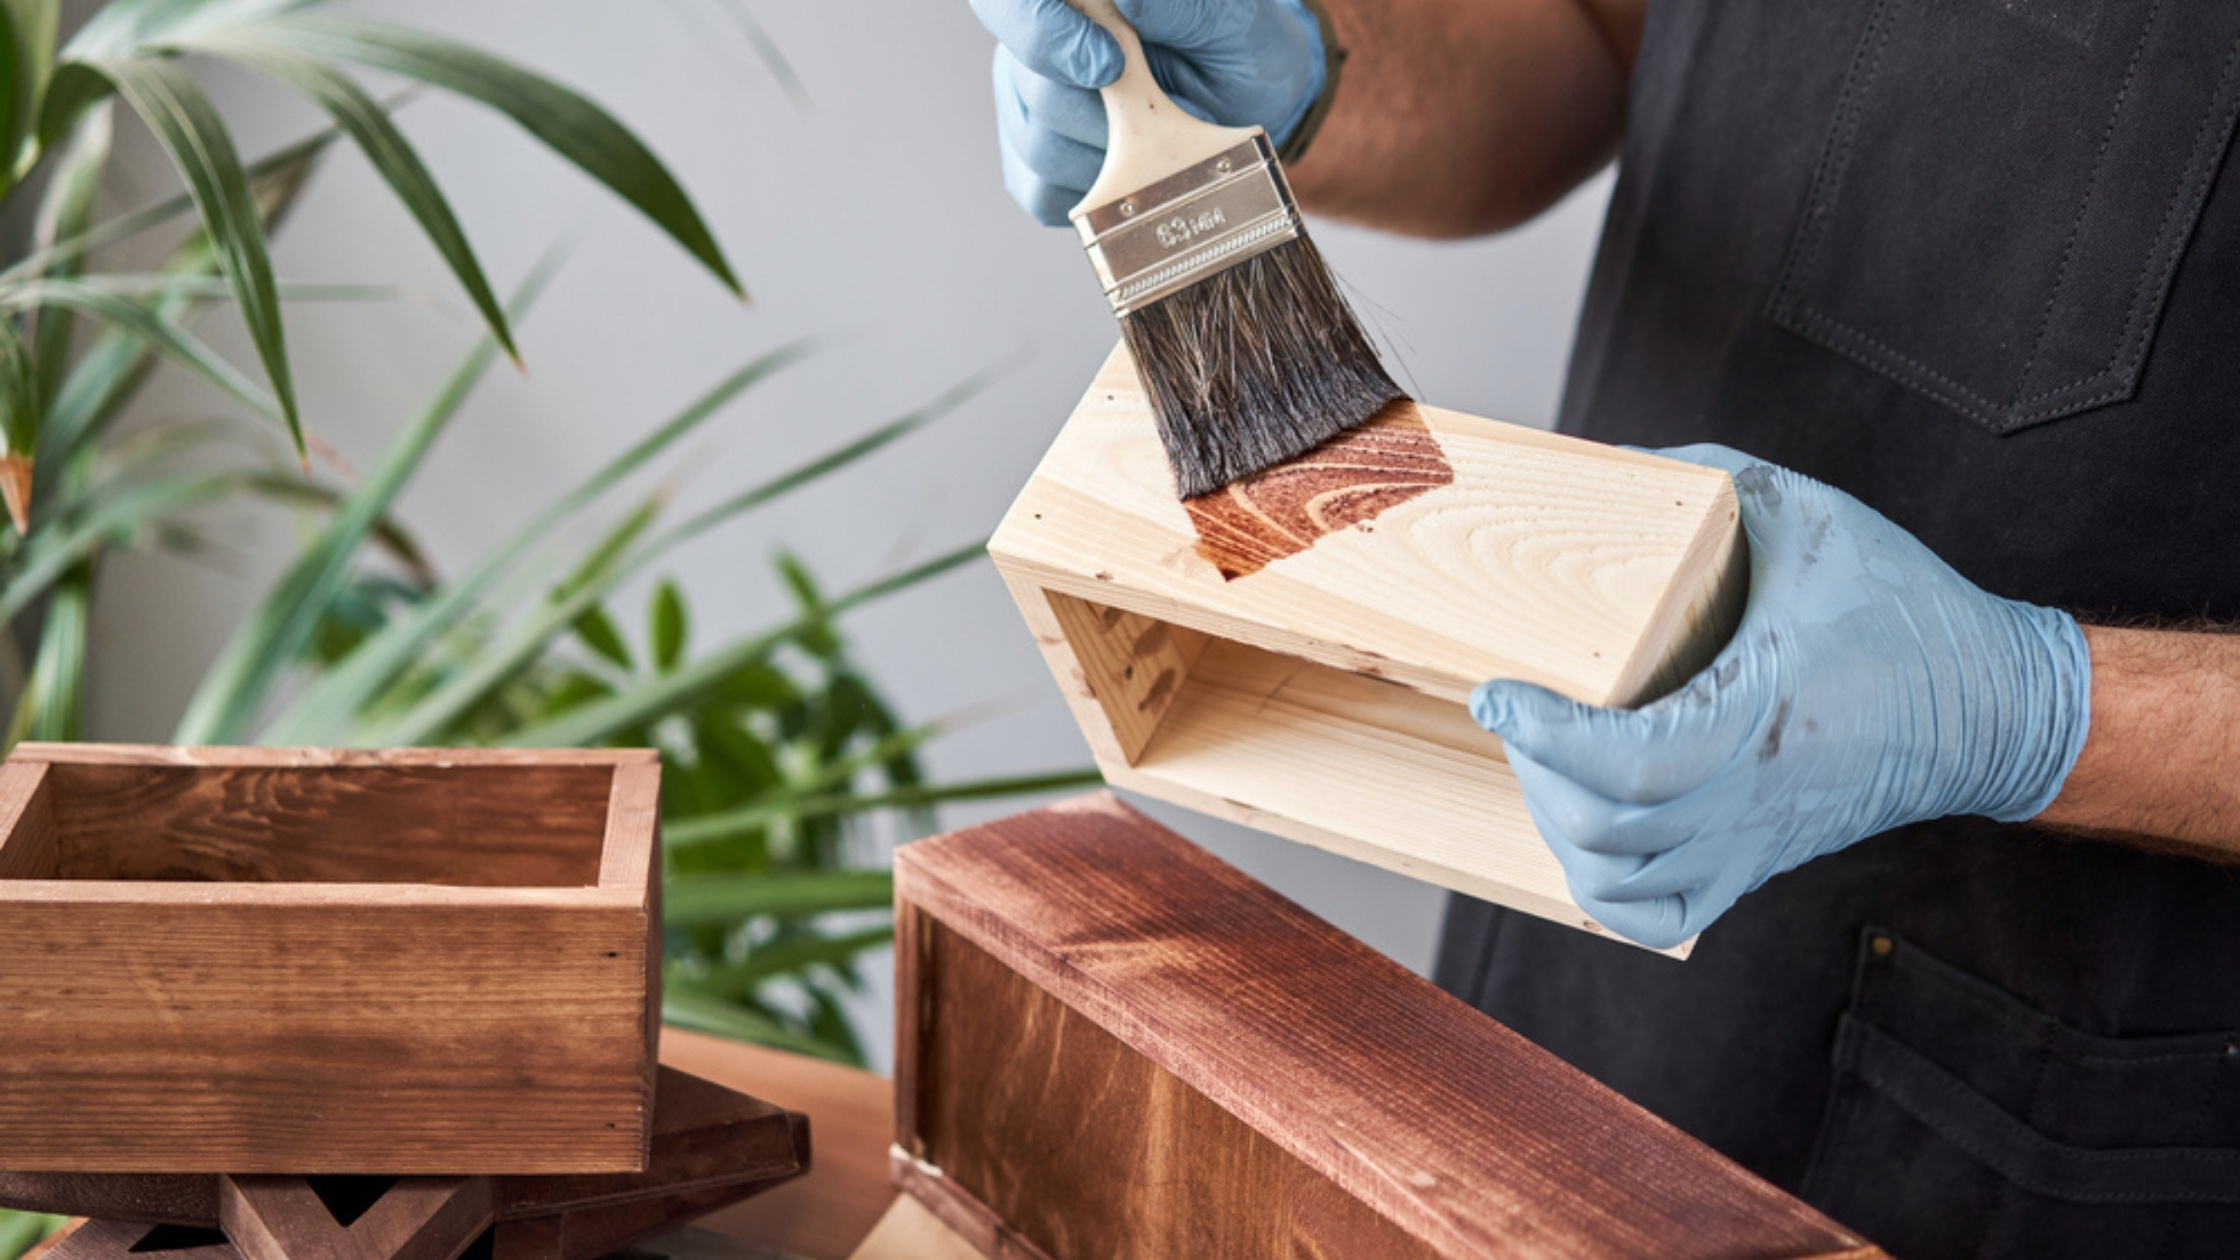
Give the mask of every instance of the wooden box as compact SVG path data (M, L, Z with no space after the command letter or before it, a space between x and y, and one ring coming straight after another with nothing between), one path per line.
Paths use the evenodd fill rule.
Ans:
M511 1174L639 1171L651 1134L659 1010L659 761L648 751L322 751L25 744L0 767L0 1168L36 1171Z
M1468 693L1491 677L1523 678L1595 704L1637 704L1673 688L1712 658L1738 618L1747 572L1732 485L1724 472L1408 403L1315 453L1216 495L1180 503L1132 364L1121 350L1109 360L989 544L1109 782L1589 930L1601 930L1574 907L1558 864L1540 841L1498 745L1466 713Z
M903 847L896 862L898 910L897 1180L988 1256L1003 1260L1501 1257L1688 1260L1870 1259L1880 1251L1448 995L1107 796L1097 796Z

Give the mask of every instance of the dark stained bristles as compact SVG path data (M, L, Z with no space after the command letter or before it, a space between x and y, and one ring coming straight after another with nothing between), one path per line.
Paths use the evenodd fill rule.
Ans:
M1201 279L1119 320L1149 398L1181 498L1205 494L1297 456L1360 424L1405 394L1391 379L1309 238L1303 235Z

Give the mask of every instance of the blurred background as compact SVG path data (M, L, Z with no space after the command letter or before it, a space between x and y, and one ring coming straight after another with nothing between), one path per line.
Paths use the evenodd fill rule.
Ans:
M456 211L497 292L508 292L557 244L568 251L545 297L515 329L525 371L498 366L475 391L393 506L438 574L461 572L520 522L754 355L810 336L814 353L755 386L639 476L686 514L928 403L979 372L994 382L923 430L677 549L617 587L609 606L633 627L663 581L686 598L692 642L716 643L784 618L794 599L771 562L782 549L836 591L986 537L1116 340L1115 326L1070 232L1036 227L1006 199L998 175L988 69L992 45L962 0L882 0L847 6L745 1L367 0L323 8L453 36L573 86L621 118L677 175L752 296L744 305L627 205L488 108L436 91L409 97L393 113ZM285 330L305 423L338 478L364 475L482 333L476 314L436 251L357 151L338 146L318 164L272 245L284 281L398 286L388 301L292 302ZM1551 421L1589 258L1607 194L1607 174L1531 226L1500 238L1456 244L1401 240L1318 220L1313 232L1408 388L1436 405L1539 426ZM996 575L983 559L842 618L854 662L905 723L949 723L916 753L928 780L954 783L1085 767L1088 754ZM211 661L325 517L231 500L197 514L195 547L120 549L102 564L85 679L86 738L167 741ZM1444 897L1429 886L1152 803L1149 812L1408 966L1428 970ZM264 78L189 59L249 157L276 149L323 126L318 110ZM127 209L174 194L180 178L141 125L122 114L104 203ZM195 374L165 366L129 406L127 427L224 410L230 401ZM874 951L843 998L874 1067L889 1064L888 967ZM196 328L252 376L258 361L232 307L218 304ZM948 828L1048 799L1034 796L940 805L935 825ZM872 864L920 821L852 830L850 860ZM575 522L573 544L595 546L602 524ZM385 99L400 83L369 72L361 80Z

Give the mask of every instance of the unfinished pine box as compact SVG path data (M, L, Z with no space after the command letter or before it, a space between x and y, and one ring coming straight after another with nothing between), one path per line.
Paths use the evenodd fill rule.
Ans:
M659 1010L659 762L651 751L327 751L24 744L0 768L0 1168L32 1171L434 1174L619 1172L643 1169L651 1133Z
M1435 987L1104 794L902 847L896 861L898 968L895 1179L993 1260L1320 1260L1328 1257L1619 1260L1879 1260L1874 1247Z
M995 534L989 547L1109 782L1591 931L1602 930L1574 906L1559 865L1540 840L1496 740L1465 709L1470 691L1490 678L1524 678L1593 704L1636 705L1675 687L1712 658L1739 616L1747 569L1733 488L1725 472L1410 403L1395 404L1370 424L1308 456L1215 495L1179 503L1141 386L1124 349L1113 354Z

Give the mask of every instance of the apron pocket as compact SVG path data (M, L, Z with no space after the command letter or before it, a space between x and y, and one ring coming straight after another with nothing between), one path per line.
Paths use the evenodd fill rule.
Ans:
M2002 433L2129 398L2135 390L2176 269L2224 157L2240 107L2240 5L2221 0L1874 0L1767 314L1778 324Z
M2081 1033L1878 929L1865 935L1852 1007L1840 1022L1834 1060L1836 1085L1802 1190L1805 1199L1905 1260L2089 1257L2098 1260L2167 1260L2226 1254L2240 1231L2240 1033L2219 1032L2151 1038L2110 1038Z

